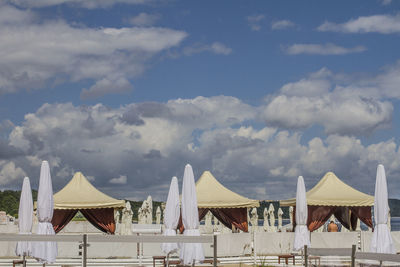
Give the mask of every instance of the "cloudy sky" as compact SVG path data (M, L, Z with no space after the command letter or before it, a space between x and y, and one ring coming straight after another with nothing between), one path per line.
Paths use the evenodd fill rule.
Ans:
M0 190L20 188L24 176L30 176L33 188L37 188L41 161L46 159L50 162L54 191L61 189L76 171L82 171L97 188L115 197L140 200L151 194L155 200L165 200L171 178L176 175L181 182L185 164L191 163L197 179L204 170L210 170L226 187L248 197L259 199L282 199L294 196L297 177L303 174L308 190L328 171L333 171L345 182L366 193L373 194L377 164L385 164L391 198L400 198L400 120L400 0L342 1L267 1L91 0L35 0L0 0Z

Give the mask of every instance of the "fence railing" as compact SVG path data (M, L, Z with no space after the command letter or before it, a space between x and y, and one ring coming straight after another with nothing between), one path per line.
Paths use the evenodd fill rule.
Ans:
M305 267L308 267L308 259L310 255L317 256L349 256L351 259L351 267L355 267L355 260L369 260L378 261L381 267L384 261L393 262L400 262L400 255L398 254L373 253L369 252L356 252L356 245L353 245L352 248L308 248L306 245L304 248L305 261L304 263Z
M350 256L351 258L351 267L355 267L355 257L356 245L353 245L352 248L309 248L305 245L304 248L305 262L304 260L305 267L308 267L308 259L309 255L320 256Z
M127 236L105 235L89 235L85 234L79 235L36 235L14 234L0 234L0 242L19 241L29 241L27 242L44 241L69 242L79 242L82 247L82 267L86 267L87 263L87 248L89 247L89 243L100 242L119 242L142 243L213 243L213 267L217 266L217 235L191 236L185 236L181 235L173 236L151 235L135 235Z

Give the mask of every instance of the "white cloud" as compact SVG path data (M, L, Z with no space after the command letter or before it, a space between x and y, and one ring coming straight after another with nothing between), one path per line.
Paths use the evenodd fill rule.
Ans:
M328 93L331 87L331 83L328 80L324 79L301 79L300 81L292 83L288 83L284 85L281 89L281 92L286 95L291 96L305 96L309 97L316 96L322 96Z
M249 16L246 18L250 27L252 31L257 31L261 30L261 26L260 24L265 18L265 16L261 14L259 14L255 15Z
M161 17L159 14L150 14L143 12L137 15L138 16L133 17L129 20L132 25L139 26L151 26L155 24Z
M34 113L26 115L24 122L14 127L8 142L25 153L7 165L13 175L19 168L29 175L37 173L41 159L49 159L55 191L63 187L76 169L88 177L97 177L92 183L101 190L115 197L143 199L149 194L160 200L166 198L168 184L172 176L181 177L186 162L192 164L197 179L204 170L210 170L224 185L241 194L258 199L281 199L294 196L296 176L303 175L306 179L306 184L311 186L328 170L334 171L339 177L365 191L374 190L374 169L378 163L386 164L389 177L396 177L400 172L400 152L397 144L392 140L364 146L358 138L333 134L324 139L316 137L304 144L301 132L290 132L282 129L287 118L281 118L281 127L273 127L269 124L259 127L248 125L259 124L258 115L272 104L257 106L249 105L234 97L219 96L215 97L198 97L191 99L173 99L165 103L152 102L136 103L111 109L100 104L92 106L78 107L69 103L44 105ZM285 109L289 107L292 113L287 115L311 123L321 123L328 132L346 131L351 134L361 128L372 130L379 120L378 108L385 115L387 102L359 100L350 105L334 92L328 91L327 101L323 93L313 101L303 81L297 90L295 82L288 91L290 95L281 94L278 98L286 97ZM333 85L337 75L324 69L304 79L329 79ZM3 178L3 184L8 187L16 184L16 178ZM399 187L396 183L390 182L393 189ZM301 99L300 105L295 103L294 98Z
M86 177L90 182L94 182L95 181L95 177L93 176L86 176Z
M48 21L38 24L33 20L29 20L30 16L25 16L14 8L6 7L19 15L21 23L10 23L15 20L6 21L0 19L0 55L2 59L0 63L0 94L15 92L19 90L41 88L49 84L53 85L61 81L77 82L83 80L93 80L94 84L88 92L84 91L82 95L101 95L105 93L120 92L130 90L131 86L128 81L144 72L150 59L160 53L180 44L187 35L185 32L164 28L92 28L71 26L62 21ZM105 88L106 83L117 82L117 86L110 88Z
M215 42L211 44L210 50L216 54L228 55L232 53L232 49L223 44L219 42Z
M10 144L23 151L26 156L19 157L18 165L29 169L29 173L38 168L38 163L42 159L46 159L50 162L57 162L52 168L52 173L57 173L54 183L55 188L61 188L70 177L70 170L78 170L83 172L85 176L91 176L96 177L94 184L106 191L125 196L131 194L121 187L121 192L114 192L114 188L107 188L110 184L109 177L119 178L127 173L138 179L128 182L137 188L146 187L156 183L163 183L166 174L175 172L179 165L185 163L192 158L191 151L187 148L188 144L193 143L197 144L197 131L201 134L205 129L223 128L242 123L255 117L257 113L257 109L233 97L218 96L209 98L199 97L192 99L179 99L171 100L166 103L139 103L112 109L99 104L93 106L77 107L69 103L59 104L45 104L34 113L26 115L23 124L14 127L9 137ZM267 134L263 132L257 133L252 133L241 130L240 136L257 136L261 138ZM145 195L147 191L141 191Z
M367 85L372 87L379 88L376 93L382 97L400 99L400 60L395 65L388 67L383 73L378 75L377 77L367 81Z
M278 94L268 97L262 115L266 122L276 126L291 129L297 129L306 128L316 124L324 127L325 132L329 134L360 135L367 135L377 129L385 128L391 125L394 107L388 98L399 98L398 88L395 84L400 67L396 65L379 75L363 79L348 77L339 74L335 74L324 68L296 82L285 84Z
M339 23L325 22L317 28L319 31L326 32L332 31L332 32L355 33L380 33L385 34L396 33L400 32L400 14L396 15L382 15L362 16L355 19L352 19L347 22L343 23Z
M116 4L144 4L154 2L154 0L111 0L113 1L107 0L87 0L83 1L79 0L37 0L33 1L27 0L9 0L8 2L21 7L32 8L39 8L66 4L90 9L99 8L107 8L112 6Z
M112 94L119 93L125 93L129 92L133 90L133 87L130 82L126 79L122 77L118 77L120 78L113 79L105 78L96 82L91 88L87 89L83 89L81 93L81 99L96 98L103 96L107 94L114 93Z
M288 54L292 55L305 54L328 55L342 55L352 53L358 53L363 52L367 50L364 46L358 46L351 48L347 48L330 43L326 43L328 44L294 44L284 48L284 51Z
M2 3L0 3L0 25L3 24L22 24L29 23L35 20L36 18L35 14L33 12L29 11L25 11L17 9L11 6L5 5Z
M393 0L382 0L382 4L385 5L390 5L392 1Z
M213 54L228 55L232 53L232 48L229 47L219 42L215 42L211 44L210 45L198 43L196 43L191 46L185 47L183 53L188 56L199 53L206 52L204 51L215 53Z
M127 182L127 176L123 175L121 175L117 178L113 178L109 180L111 181L108 181L113 184L126 184Z
M266 107L263 114L266 121L275 125L286 128L304 128L316 124L322 125L328 134L336 133L343 134L367 134L377 129L384 128L390 125L392 119L393 107L390 102L383 102L371 99L367 99L360 97L346 98L348 97L341 97L339 93L334 92L325 96L317 97L304 97L280 95L274 98Z
M289 20L278 20L280 21L276 21L272 23L271 24L271 29L274 30L278 30L290 28L295 26L295 24Z
M18 180L18 178L21 182L26 175L25 171L19 167L16 167L15 163L11 161L12 162L1 161L0 164L0 169L1 167L0 174L0 185L6 185L11 182L14 181Z

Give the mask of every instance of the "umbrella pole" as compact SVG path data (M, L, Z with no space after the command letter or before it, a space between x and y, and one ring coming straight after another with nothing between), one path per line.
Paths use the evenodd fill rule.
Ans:
M26 257L24 252L23 257L23 267L26 267Z

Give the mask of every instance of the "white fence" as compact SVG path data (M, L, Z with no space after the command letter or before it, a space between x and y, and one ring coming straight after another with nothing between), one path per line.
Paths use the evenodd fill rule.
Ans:
M13 242L14 244L18 241L56 241L62 243L68 242L69 243L75 243L77 247L80 242L82 249L82 267L86 267L88 251L93 250L98 248L92 246L92 244L101 243L109 243L114 244L118 243L131 244L154 243L213 243L213 261L214 267L216 267L217 259L217 240L216 236L209 235L197 236L185 236L181 235L175 236L149 235L136 235L126 236L104 235L55 235L51 236L47 235L30 235L8 234L0 234L0 242Z

